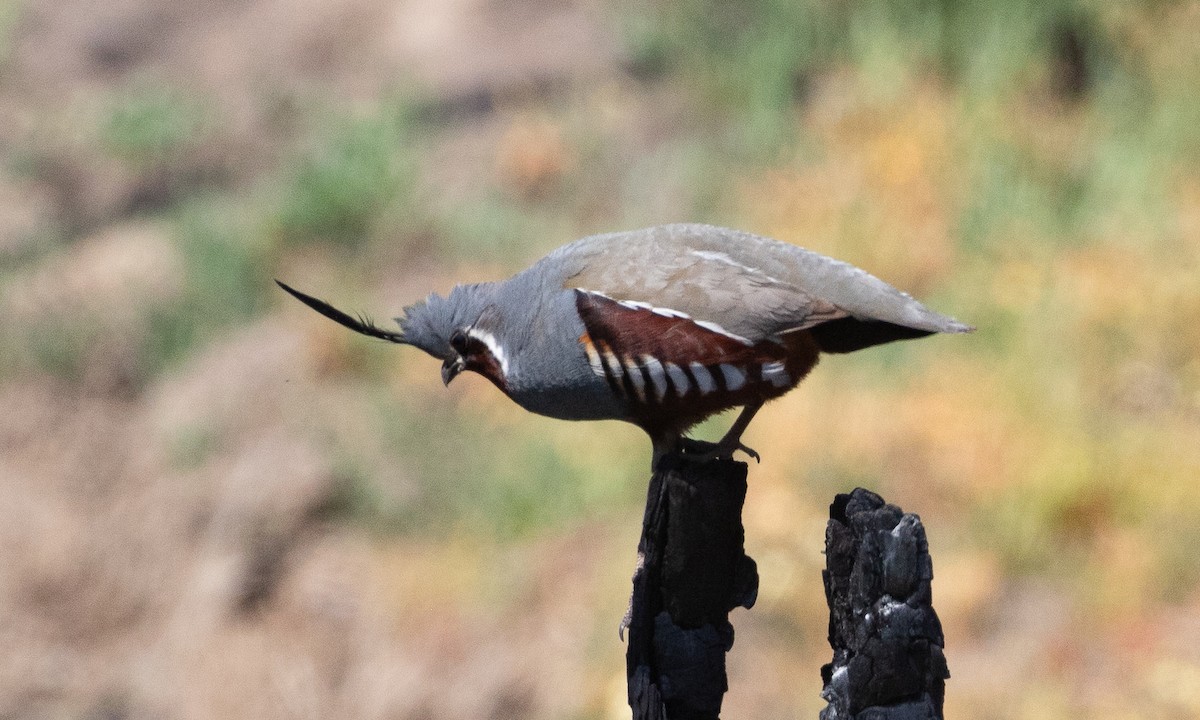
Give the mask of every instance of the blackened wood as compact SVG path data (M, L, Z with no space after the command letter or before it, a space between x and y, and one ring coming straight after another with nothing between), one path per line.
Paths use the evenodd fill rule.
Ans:
M708 720L718 718L727 683L724 657L733 644L734 632L727 615L734 607L751 607L756 599L758 578L755 564L744 552L741 513L746 491L747 464L726 459L707 459L694 453L699 447L690 445L693 454L675 453L660 459L650 483L628 619L627 680L634 720Z
M880 496L860 488L849 494L839 494L831 506L826 533L827 568L823 573L829 612L829 638L834 660L821 669L827 706L820 714L821 720L941 720L945 680L950 676L943 652L944 640L940 623L932 606L931 583L933 572L924 529L919 518L885 502Z

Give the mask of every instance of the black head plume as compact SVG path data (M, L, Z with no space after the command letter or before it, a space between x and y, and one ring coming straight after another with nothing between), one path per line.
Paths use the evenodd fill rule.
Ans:
M344 326L361 334L395 343L409 344L402 333L383 329L374 324L370 319L364 316L354 317L337 309L325 302L300 292L276 279L277 284L285 291L312 309L324 316Z

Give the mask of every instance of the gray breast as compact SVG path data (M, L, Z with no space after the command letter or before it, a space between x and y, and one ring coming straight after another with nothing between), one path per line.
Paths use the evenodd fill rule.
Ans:
M513 337L517 345L512 352L513 359L508 380L510 397L528 411L555 418L571 420L628 419L628 409L624 401L613 395L606 381L593 372L579 339L586 331L576 309L574 291L557 288L538 288L533 295L534 288L522 287L528 278L517 275L504 290L513 294L514 300L504 305L515 309ZM530 303L529 297L540 297L542 302Z

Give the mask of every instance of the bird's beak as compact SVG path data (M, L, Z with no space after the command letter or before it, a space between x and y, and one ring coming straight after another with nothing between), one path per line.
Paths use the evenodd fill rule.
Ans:
M453 379L461 372L465 369L465 363L460 356L445 360L441 372L444 385L448 386Z

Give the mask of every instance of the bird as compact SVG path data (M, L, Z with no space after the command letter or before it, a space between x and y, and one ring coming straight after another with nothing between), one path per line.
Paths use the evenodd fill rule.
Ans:
M791 391L809 374L822 354L842 354L890 342L944 333L965 333L975 328L936 312L862 269L786 242L728 228L680 223L590 236L565 244L507 280L457 285L445 297L435 294L404 308L394 330L378 326L365 316L353 316L276 280L282 289L323 316L366 336L417 348L441 361L441 377L446 387L465 370L480 374L527 411L564 420L623 420L642 428L651 439L653 466L673 451L726 459L739 450L758 460L759 454L741 442L742 435L762 405ZM714 444L689 439L686 431L710 416L737 407L743 408L726 434Z

